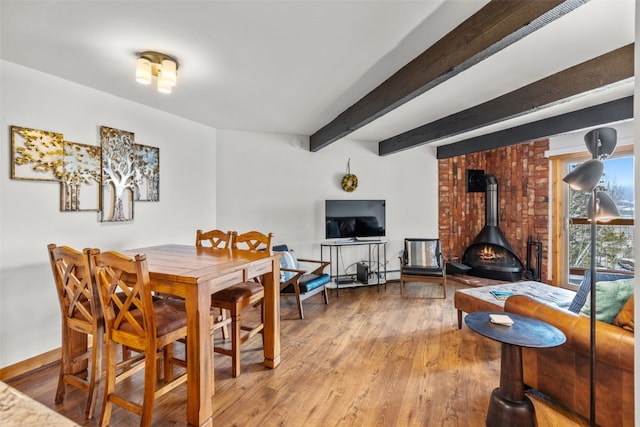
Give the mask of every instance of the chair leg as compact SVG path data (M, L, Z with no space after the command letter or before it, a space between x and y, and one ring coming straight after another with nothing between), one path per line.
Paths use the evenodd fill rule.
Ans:
M117 362L116 357L116 345L114 344L107 343L106 348L106 357L105 361L106 365L106 374L101 418L100 425L102 427L109 425L113 404L110 399L115 390L116 372L116 366Z
M70 348L69 350L70 342L69 331L63 324L62 331L61 361L60 367L59 378L54 402L58 404L63 402L66 390L66 386L64 377L68 370L70 366Z
M122 345L122 359L123 361L127 360L131 358L131 349L128 347L124 345Z
M85 417L89 419L93 418L97 397L97 390L99 386L102 374L102 357L104 345L104 334L100 331L94 336L91 360L91 375L89 383L87 406L85 410Z
M140 426L146 427L151 426L155 396L157 360L157 356L155 350L151 350L150 354L145 354L145 360L144 387L142 407ZM172 344L171 344L166 347L172 347Z
M304 319L303 309L302 305L302 301L301 301L298 296L297 301L298 311L300 319Z
M323 290L325 304L329 305L328 292L326 286L325 286Z
M163 354L163 366L162 364L163 372L163 376L165 384L169 383L174 380L172 362L173 356L174 344L172 343L163 348L162 352Z
M404 282L401 276L400 281L400 285L401 297L405 296L404 295Z
M261 302L261 318L260 316L262 326L261 331L260 329L259 334L260 332L263 348L265 344L264 336L265 332L264 322L265 324L265 311L264 298Z
M297 305L299 315L300 319L304 319L302 304L301 298L300 295L300 290L299 285L298 283L294 283L294 288Z
M241 332L240 313L240 309L235 306L231 312L232 322L231 321L232 328L231 335L232 341L232 377L238 377L240 374L240 363L241 359L240 354L240 348L241 344L240 337Z
M225 341L229 338L229 332L227 324L223 324L222 328L222 336ZM226 310L221 308L220 311L220 315L221 319L223 322L227 319L227 315Z

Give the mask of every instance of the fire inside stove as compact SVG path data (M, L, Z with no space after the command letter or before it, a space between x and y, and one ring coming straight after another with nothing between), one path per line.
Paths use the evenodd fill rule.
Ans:
M480 261L495 264L502 264L506 256L506 250L502 248L497 248L494 246L484 246L478 250L477 256Z
M520 271L522 266L517 256L502 246L490 244L477 244L468 248L464 256L464 263L472 267L478 272L489 269L499 270L503 269L512 270L515 272Z

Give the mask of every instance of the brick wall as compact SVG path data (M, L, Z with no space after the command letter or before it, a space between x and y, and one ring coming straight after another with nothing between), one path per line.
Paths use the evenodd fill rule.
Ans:
M443 253L447 259L461 258L464 251L484 226L485 220L485 192L470 193L466 192L466 169L482 169L485 173L495 175L498 181L498 225L521 260L526 267L527 242L528 236L532 236L535 241L539 236L542 243L542 278L547 277L549 216L549 161L544 156L544 152L550 147L547 139L439 160L439 236L441 240Z

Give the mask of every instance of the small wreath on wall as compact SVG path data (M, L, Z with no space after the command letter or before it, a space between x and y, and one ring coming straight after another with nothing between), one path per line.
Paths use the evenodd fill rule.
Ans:
M350 167L350 159L348 160L347 169L347 174L343 177L342 182L342 187L344 191L350 192L354 191L357 187L358 183L358 179L355 174L351 174Z

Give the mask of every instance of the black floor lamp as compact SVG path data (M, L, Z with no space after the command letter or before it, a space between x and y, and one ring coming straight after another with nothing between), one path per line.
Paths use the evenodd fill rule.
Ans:
M602 176L604 169L603 160L609 157L616 148L617 131L612 128L598 128L587 133L584 138L587 147L593 158L585 162L566 175L563 179L572 189L591 193L587 208L587 214L590 221L590 317L590 426L596 426L596 316L596 259L597 221L607 221L619 217L619 212L615 203L605 192L597 190L597 186Z

